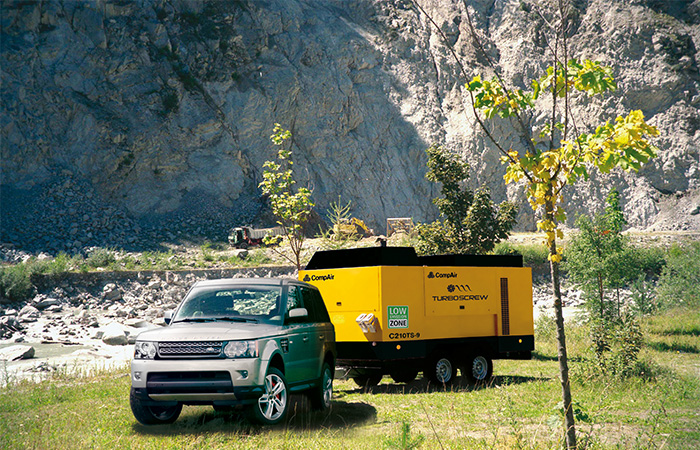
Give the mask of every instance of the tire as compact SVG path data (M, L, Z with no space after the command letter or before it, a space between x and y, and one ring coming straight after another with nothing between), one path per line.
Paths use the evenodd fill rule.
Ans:
M286 379L282 373L274 367L269 369L267 375L265 376L264 393L255 403L252 408L252 417L253 421L266 425L274 425L279 423L285 419L289 406L289 391Z
M136 397L134 388L131 388L130 397L130 404L133 414L137 421L144 425L149 425L170 424L176 421L182 410L182 404L179 403L174 406L148 406L143 404L140 398Z
M415 369L405 369L403 370L395 370L390 373L391 378L397 383L409 383L413 381L416 377L419 371Z
M353 377L353 381L362 388L369 388L375 386L379 384L382 378L381 372L376 374L368 374L360 375Z
M324 362L322 369L321 376L319 380L318 386L312 389L309 394L309 398L312 410L321 411L327 410L331 406L331 402L333 389L333 374L329 364Z
M471 383L477 384L482 383L486 383L491 379L493 372L493 364L491 359L482 355L475 355L468 358L467 364L464 368L463 375L466 375L467 380Z
M439 356L432 358L427 368L426 372L430 381L439 385L450 385L455 378L456 368L451 358L445 355L439 355Z

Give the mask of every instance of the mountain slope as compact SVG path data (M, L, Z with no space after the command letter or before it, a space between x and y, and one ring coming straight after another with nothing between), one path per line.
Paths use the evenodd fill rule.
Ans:
M438 191L425 180L425 147L436 141L465 154L473 169L472 184L489 184L496 202L508 197L522 203L519 228L532 228L533 216L516 188L504 188L498 155L476 128L461 88L463 82L443 43L409 1L353 0L306 0L211 2L148 0L92 1L2 2L2 118L1 240L29 248L70 249L88 245L138 245L190 235L222 237L233 224L271 222L257 188L263 162L276 154L268 139L275 121L292 130L296 174L313 189L319 215L339 196L353 202L353 213L381 231L386 217L411 216L418 221L432 220L437 212L429 201ZM604 61L615 69L620 89L601 103L583 101L576 111L583 123L594 124L635 108L661 129L660 156L637 175L598 176L567 194L568 209L577 213L599 207L610 186L620 188L629 222L637 228L700 229L700 183L698 149L700 143L698 51L700 36L700 2L678 2L592 0L576 2L574 54ZM469 1L478 28L507 80L523 87L546 66L543 34L536 15L525 2ZM470 41L461 0L424 0L420 3L438 20L467 65L478 72L484 70ZM497 124L495 133L516 148L520 143L512 127L506 122Z

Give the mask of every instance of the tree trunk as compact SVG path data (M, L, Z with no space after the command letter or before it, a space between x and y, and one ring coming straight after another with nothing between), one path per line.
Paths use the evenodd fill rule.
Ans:
M563 313L563 309L560 286L559 263L554 261L550 261L550 272L554 297L555 318L557 331L558 357L561 384L562 388L562 397L565 413L566 444L566 448L570 450L576 449L576 440L575 425L569 377L568 358L567 353ZM550 244L550 255L556 254L556 241Z
M560 281L559 263L555 256L558 256L556 239L556 235L553 231L548 238L548 246L550 258L550 273L552 284L554 299L555 318L557 331L557 338L558 358L562 391L562 400L564 408L566 446L567 450L575 450L577 446L576 441L575 423L570 384L567 352ZM545 202L544 209L544 216L547 222L554 223L554 218L555 204L550 200L553 198L551 189L546 193L549 200Z

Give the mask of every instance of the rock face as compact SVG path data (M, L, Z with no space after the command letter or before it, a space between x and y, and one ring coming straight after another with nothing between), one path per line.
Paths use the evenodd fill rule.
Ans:
M472 183L490 185L495 202L507 197L522 203L519 228L532 228L534 220L518 188L504 188L498 155L473 121L455 62L435 32L408 0L312 0L207 2L150 0L81 2L83 1L2 2L1 96L2 218L0 241L32 249L69 250L95 245L140 246L185 234L225 239L228 226L247 223L269 225L258 187L262 164L276 154L268 138L276 121L292 131L295 170L301 184L312 187L319 215L340 195L353 202L353 214L382 231L387 217L411 216L418 221L432 220L437 214L430 200L439 190L425 180L425 147L436 141L466 155L473 167ZM582 100L575 111L583 128L638 108L661 130L659 157L637 174L598 175L566 195L571 217L601 206L610 186L620 188L629 223L637 228L700 229L700 160L700 78L697 61L700 44L700 1L577 0L572 22L576 31L570 42L573 55L601 60L615 69L620 90L601 102ZM528 2L469 0L478 31L508 82L523 88L546 66L543 27ZM469 39L463 2L456 0L421 0L457 49L467 69L485 71ZM516 149L521 145L511 123L495 123L494 134Z

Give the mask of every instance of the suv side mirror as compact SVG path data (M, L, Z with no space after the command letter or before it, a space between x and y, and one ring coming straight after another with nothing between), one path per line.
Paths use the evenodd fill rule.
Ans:
M164 312L164 316L163 318L166 325L169 325L171 323L173 315L173 311L171 310Z
M304 318L308 317L308 310L305 308L295 308L288 311L288 322L302 322Z

